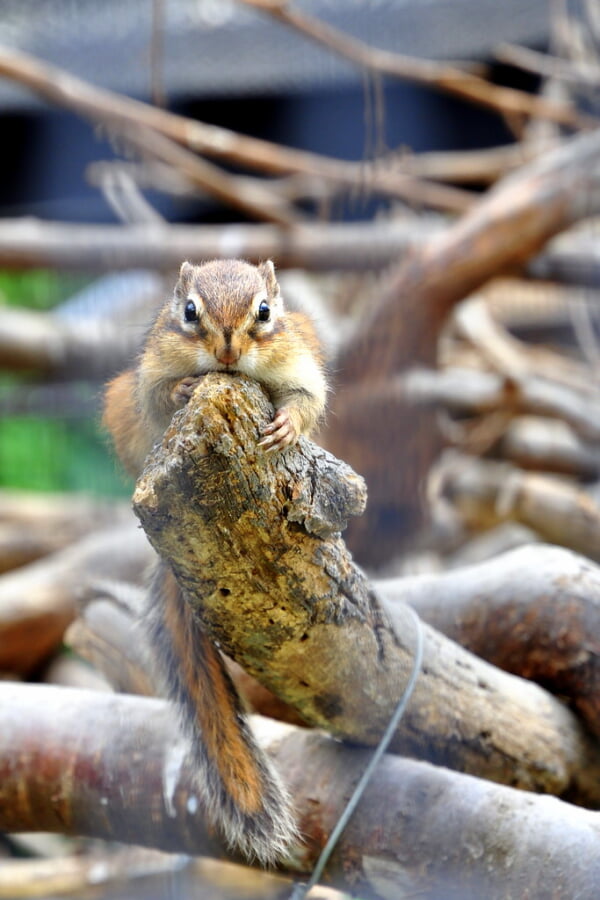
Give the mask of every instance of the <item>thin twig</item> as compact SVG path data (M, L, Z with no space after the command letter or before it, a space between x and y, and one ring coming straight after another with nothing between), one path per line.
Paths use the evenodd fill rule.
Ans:
M535 74L576 84L597 86L600 82L600 65L593 63L580 61L576 62L557 57L527 48L504 43L495 48L494 54L500 61Z
M152 0L151 34L150 53L150 72L152 100L156 106L165 108L166 100L164 84L164 46L165 24L165 0Z
M599 123L596 118L582 114L566 103L560 103L510 88L494 85L475 75L450 65L406 56L372 47L362 41L350 36L317 18L308 15L294 8L285 0L238 0L245 5L262 11L343 57L366 69L432 87L489 108L508 116L523 115L546 119L560 124L578 128L593 127Z
M172 166L182 173L188 180L208 194L254 218L283 225L289 225L301 219L301 213L297 212L276 193L270 190L267 182L261 182L256 179L242 178L226 173L219 167L201 158L186 148L178 144L170 138L151 129L137 124L126 128L125 137L143 156L157 159Z

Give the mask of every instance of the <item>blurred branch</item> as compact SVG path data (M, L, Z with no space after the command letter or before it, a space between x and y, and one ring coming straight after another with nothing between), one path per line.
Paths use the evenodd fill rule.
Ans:
M87 327L82 329L80 320L69 320L51 312L42 312L4 306L0 310L0 370L43 372L58 378L67 378L84 373L86 378L102 378L115 372L139 342L139 328L125 328L117 318L88 318ZM77 225L72 229L77 230L81 227Z
M98 889L109 889L117 885L122 890L130 890L132 898L137 895L133 882L141 878L152 878L154 885L159 874L168 874L172 879L182 865L181 860L171 855L162 854L158 851L135 847L113 848L101 853L97 851L89 853L49 858L17 859L3 859L0 869L0 900L46 900L50 897L61 898L71 897L84 898L98 897Z
M158 269L177 268L183 259L197 260L241 256L255 262L274 257L281 268L299 267L324 271L343 269L358 271L382 267L397 259L409 248L438 232L444 225L439 219L410 219L353 224L299 224L288 230L269 225L238 224L219 226L185 225L142 225L130 226L71 224L30 219L0 220L0 265L4 267L47 267L90 269L125 269L135 267Z
M450 94L486 107L507 116L524 115L547 120L576 128L594 127L599 123L595 117L582 114L567 103L553 101L514 89L495 85L473 74L449 65L402 55L372 47L318 19L298 10L286 0L237 0L245 5L266 13L355 64L368 70L415 82Z
M446 181L465 184L489 184L540 155L540 148L528 142L520 142L509 145L471 150L412 153L406 153L399 158L398 163L405 174L424 179ZM395 164L395 160L390 160L391 167Z
M136 124L125 129L124 134L127 142L133 146L143 158L153 158L163 163L167 163L180 172L195 186L200 188L207 194L242 212L249 217L285 225L290 225L302 218L300 212L294 210L277 192L270 189L267 182L247 177L242 178L225 172L219 167L203 159L171 139L153 129Z
M600 562L600 506L583 490L576 485L549 475L525 472L510 464L479 460L470 457L446 468L443 478L443 494L458 510L470 527L488 528L505 521L516 521L533 529L546 541L566 547Z
M392 272L386 287L377 291L367 319L343 349L338 364L347 381L383 378L408 360L429 364L434 361L439 331L449 311L461 299L510 266L522 266L554 235L600 210L600 130L574 137L503 179L458 221L428 241Z
M550 55L525 47L503 43L494 49L494 55L502 62L547 78L558 79L572 84L597 86L600 82L600 66L594 63L588 62L582 60L574 61Z
M304 151L289 148L175 114L113 92L95 87L55 66L40 61L33 57L3 46L0 50L0 75L17 81L51 102L73 110L95 121L102 121L122 130L131 129L132 125L144 126L199 153L252 169L278 174L305 173L364 192L368 191L384 194L420 204L438 204L449 210L464 210L471 198L464 191L420 182L404 174L387 170L379 164L353 163Z
M377 397L385 396L410 399L413 403L426 404L442 404L453 411L465 414L489 413L499 409L507 410L514 415L525 413L549 416L565 421L585 440L596 442L600 440L600 391L584 395L570 387L534 374L527 374L515 380L487 371L477 371L455 367L439 372L433 370L415 369L390 380L388 384L375 392Z
M14 490L2 489L0 493L0 573L15 569L46 555L64 549L70 542L111 523L115 525L129 516L127 504L97 500L77 495L59 494L40 494Z
M76 614L78 598L94 582L108 577L132 582L141 578L145 566L155 558L144 537L135 526L128 513L128 524L122 524L125 516L113 517L112 528L91 533L65 549L0 576L0 671L25 674L37 669L61 642L65 630Z

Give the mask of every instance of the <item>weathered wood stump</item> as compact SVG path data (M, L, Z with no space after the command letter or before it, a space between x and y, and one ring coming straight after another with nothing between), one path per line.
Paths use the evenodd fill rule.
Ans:
M260 429L272 416L272 408L261 388L247 379L214 374L206 377L185 409L177 414L137 484L134 507L154 547L169 564L215 642L277 695L297 708L306 721L350 742L372 745L378 740L404 690L412 666L416 635L414 614L401 602L388 611L373 591L364 573L354 564L339 534L350 514L360 512L365 502L364 482L345 465L306 440L280 455L266 455L256 446ZM600 801L600 757L595 743L568 709L536 685L493 668L424 624L424 663L412 699L391 746L397 751L526 789L547 791L596 806Z

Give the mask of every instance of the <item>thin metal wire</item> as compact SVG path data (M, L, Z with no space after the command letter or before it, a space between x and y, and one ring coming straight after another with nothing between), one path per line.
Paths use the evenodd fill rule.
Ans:
M422 623L412 607L407 607L411 612L415 623L416 641L414 658L412 670L405 690L399 701L384 733L360 779L321 853L308 882L295 884L288 900L303 900L307 894L318 882L329 859L341 835L361 798L370 779L381 757L385 753L409 702L422 666L424 641Z

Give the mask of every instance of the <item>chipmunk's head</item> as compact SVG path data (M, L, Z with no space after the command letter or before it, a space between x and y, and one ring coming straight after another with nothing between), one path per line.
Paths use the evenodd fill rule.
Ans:
M255 266L240 260L215 260L199 266L183 263L175 290L170 312L171 323L190 343L197 355L197 372L216 371L240 371L253 376L256 363L280 328L283 307L272 261Z

